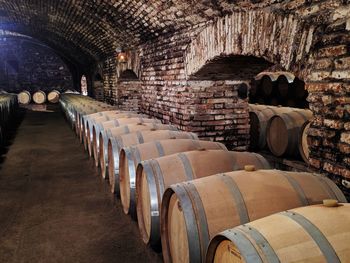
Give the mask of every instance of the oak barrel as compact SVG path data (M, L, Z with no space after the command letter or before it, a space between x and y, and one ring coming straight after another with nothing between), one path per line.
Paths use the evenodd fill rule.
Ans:
M170 186L164 193L161 210L161 233L163 257L165 262L203 262L210 239L220 232L278 212L303 206L321 203L325 199L336 199L342 202L346 202L345 197L337 186L328 178L308 173L300 173L275 170L259 170L257 171L240 171L212 176ZM274 224L270 225L275 228Z
M110 120L103 122L95 122L93 126L93 131L92 135L93 141L92 140L93 152L93 156L95 160L95 165L98 166L99 162L99 152L100 138L99 134L105 130L111 128L120 126L124 124L138 123L140 124L144 123L148 123L153 124L153 128L151 129L156 129L154 125L155 124L161 124L161 120L157 119L150 118L146 118L142 115L136 115L134 116L130 116L130 118L125 118ZM173 126L167 126L169 129L174 130L178 130ZM134 119L131 121L127 120L129 119Z
M274 83L270 77L271 76L265 75L261 78L260 83L260 85L259 85L263 95L264 95L265 98L267 98L271 96L274 90L275 86L275 81Z
M296 98L299 99L304 99L306 98L308 93L307 92L305 88L305 83L301 80L297 78L296 77L292 85L293 90Z
M266 146L266 135L267 137L266 131L267 125L270 119L277 114L288 112L295 110L296 109L285 107L278 107L262 105L258 105L250 104L249 106L250 128L250 148L254 150L264 149Z
M270 169L270 166L266 159L259 154L246 152L236 152L221 150L207 150L203 151L200 150L180 153L141 162L138 166L136 174L137 208L137 214L139 227L144 243L150 243L154 248L160 245L160 219L159 214L163 194L166 188L173 184L191 180L202 177L208 176L222 172L227 172L244 169L244 165L254 165L258 168L263 169Z
M310 122L305 122L301 128L300 137L299 141L301 142L298 145L300 154L305 163L309 163L309 155L310 151L307 138L307 132L310 127Z
M289 88L290 87L289 82L286 76L282 75L280 75L277 80L277 88L279 97L283 98L287 98L289 94L290 95L291 95L291 91L290 93Z
M99 138L99 161L101 169L101 174L102 178L105 178L108 171L107 166L108 168L108 142L109 138L114 137L120 135L132 133L137 131L156 130L172 130L176 131L177 130L176 126L157 123L152 123L154 122L148 123L144 122L142 123L130 124L118 127L110 128L104 130L100 132Z
M218 262L234 263L245 262L305 262L309 263L330 262L334 263L338 262L350 262L350 204L335 204L336 205L330 207L323 204L293 209L278 213L223 232L215 236L210 243L207 253L206 260L207 263Z
M60 92L56 90L53 90L49 92L47 96L47 98L50 103L58 103L60 95Z
M91 157L93 153L92 149L93 135L93 133L94 127L96 123L107 122L109 121L114 122L115 127L119 126L124 123L131 123L127 119L137 118L139 122L142 117L142 116L136 113L132 113L126 112L128 113L118 113L106 114L102 116L98 117L94 117L94 118L89 120L86 124L86 135L85 139L88 152ZM124 122L120 123L120 119L121 121L122 119L126 119Z
M293 156L297 157L300 156L299 147L302 129L303 125L311 119L313 115L310 110L294 110L296 111L287 112L273 116L269 121L267 125L266 132L266 139L269 149L274 155L279 157L284 155Z
M26 105L30 103L32 98L30 92L26 91L23 91L19 93L18 96L18 102L21 104Z
M174 139L193 139L198 140L197 135L193 133L176 131L160 130L154 131L137 131L137 132L119 136L111 137L108 143L108 169L109 181L111 188L111 192L116 194L116 196L119 196L119 185L120 181L119 177L119 155L122 148L157 140ZM122 200L129 199L126 197ZM125 181L124 184L128 185Z
M38 90L40 91L36 91L33 95L33 101L37 104L44 104L46 102L47 96L46 98L46 93L44 91Z
M127 203L126 209L133 217L136 213L136 173L137 165L143 161L164 156L182 152L186 152L196 150L223 150L227 151L227 149L223 144L215 142L195 140L191 139L181 139L175 140L171 139L169 140L153 141L149 143L136 145L135 146L123 148L120 152L119 163L120 168L119 171L119 177L121 181L125 182L125 184L120 185L121 193L126 193L122 196L127 196L128 200L121 200Z

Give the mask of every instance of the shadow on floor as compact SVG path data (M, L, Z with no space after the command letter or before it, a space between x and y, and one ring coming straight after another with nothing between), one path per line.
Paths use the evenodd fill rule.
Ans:
M18 109L14 116L12 116L11 120L8 124L4 129L3 131L4 141L2 146L0 146L0 172L1 170L2 164L5 160L6 159L6 155L8 152L16 136L18 128L21 124L25 116L26 110L22 108L18 108Z

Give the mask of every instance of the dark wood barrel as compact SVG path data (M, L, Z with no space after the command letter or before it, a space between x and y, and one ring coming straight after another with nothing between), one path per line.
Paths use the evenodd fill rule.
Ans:
M337 186L328 178L308 173L287 172L276 170L261 170L257 171L240 171L212 176L184 183L174 184L164 192L161 210L161 234L164 262L203 262L210 239L224 230L289 209L321 203L325 199L336 199L342 202L346 202L345 197ZM274 223L269 227L276 228Z
M297 78L295 78L292 84L292 88L294 92L295 96L295 98L300 99L305 99L307 96L307 92L305 88L305 83L301 80Z
M277 79L277 84L278 96L284 99L291 95L290 89L290 85L288 80L286 76L282 75L280 75Z
M310 110L294 110L296 111L287 112L273 116L269 121L267 125L266 131L267 135L266 137L269 150L275 155L279 157L285 155L289 156L293 156L300 157L299 147L302 129L303 125L311 119L313 115Z
M214 237L209 246L205 262L209 263L216 262L236 263L253 262L350 262L350 228L348 222L350 222L350 204L338 204L335 201L331 206L324 204L292 209L278 213L223 232Z
M266 159L259 154L246 152L233 152L222 150L200 150L174 154L141 162L138 166L136 174L137 208L137 213L140 232L145 243L149 243L154 247L160 246L160 220L159 213L163 194L166 188L173 184L208 176L222 172L227 172L244 169L245 165L253 165L260 169L270 169L270 166Z
M275 84L270 77L271 76L265 75L261 78L259 88L260 89L262 93L265 98L269 98L273 93L274 88Z

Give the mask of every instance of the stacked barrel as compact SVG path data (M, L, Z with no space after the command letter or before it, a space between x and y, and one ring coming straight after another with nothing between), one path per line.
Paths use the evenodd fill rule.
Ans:
M311 111L287 107L280 107L261 105L249 104L250 128L250 148L255 151L267 149L274 155L278 157L284 156L297 158L301 157L307 164L308 162L309 150L307 142L307 131L310 125L310 121L313 115Z
M0 92L0 149L4 146L7 129L8 129L11 122L15 117L16 109L17 111L18 103L17 96L14 94L12 94L4 92Z
M222 232L271 215L300 207L322 204L323 200L336 200L327 202L346 203L346 198L332 181L320 175L272 170L266 159L257 153L228 151L222 143L199 140L195 133L179 131L174 126L162 123L158 120L132 111L124 111L84 96L73 94L63 94L60 99L60 104L67 119L96 165L100 167L101 177L107 180L114 197L120 200L123 211L137 221L143 242L158 251L162 249L164 262L205 262L207 247L211 245L210 255L214 255L210 262L234 262L228 256L231 250L217 260L215 256L218 251L224 252L226 246L215 240L223 241L216 235L225 236ZM236 240L225 239L234 248ZM344 209L344 216L349 217L350 210ZM248 259L241 256L242 262L253 262ZM350 237L343 237L342 241L346 242L350 241ZM291 235L289 239L293 242L295 237ZM326 211L324 220L328 219ZM265 233L261 228L261 236Z
M28 91L24 90L18 94L18 100L21 105L27 105L33 102L38 105L43 104L47 102L52 103L58 103L60 95L60 92L56 90L51 91L46 94L44 91L40 90L37 91L32 94Z
M308 108L308 103L306 99L308 95L307 91L306 91L304 82L287 72L264 72L259 74L256 80L252 84L250 92L249 99L250 103L256 103L275 106L280 105L287 107L302 108L300 109Z

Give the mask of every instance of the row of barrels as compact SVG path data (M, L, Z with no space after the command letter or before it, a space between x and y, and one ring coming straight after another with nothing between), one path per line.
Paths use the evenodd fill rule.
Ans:
M0 92L0 148L2 148L5 142L6 133L8 129L12 119L15 117L16 109L17 111L18 105L17 96L14 94L4 92Z
M276 258L280 261L294 261L296 251L292 247L290 253L282 252L280 258L278 249L290 249L283 244L298 244L300 237L292 233L300 228L286 230L286 235L275 237L269 224L266 229L255 226L258 219L267 221L266 217L287 210L293 214L302 209L317 209L321 211L318 219L325 225L329 225L330 215L339 214L334 220L346 228L338 228L330 234L321 228L317 230L325 235L325 239L346 233L339 238L343 245L350 241L350 229L343 220L350 218L350 210L347 204L327 210L320 205L324 200L332 199L336 203L346 203L345 197L336 185L329 179L320 175L272 170L266 159L257 153L228 151L224 145L220 143L199 140L195 134L179 131L173 126L134 112L122 111L107 105L79 95L62 95L60 101L61 106L71 126L76 132L88 153L94 160L95 165L100 167L101 176L109 182L111 191L116 198L120 198L124 213L130 215L137 220L143 242L156 250L162 249L164 262L240 262L270 262L266 256L275 249ZM321 262L324 256L317 243L310 245L310 238L307 244L310 253L300 256L299 261L307 261L312 257ZM349 248L331 243L330 247L343 259L350 259ZM269 251L264 250L265 243L261 242L267 231L269 240L278 240L282 238L281 246L270 244ZM242 237L240 228L246 228L248 223L252 225L247 230L256 229L252 236ZM260 261L253 261L257 257L250 257L252 246L256 248L255 254L259 254ZM252 242L258 236L255 247ZM315 222L314 229L318 226Z
M263 105L249 104L250 130L250 148L255 151L267 149L274 155L278 157L286 156L288 157L301 158L308 164L309 150L307 139L307 131L310 126L310 120L312 119L313 115L311 111L287 107L279 107Z
M252 83L250 91L249 98L250 103L255 103L271 105L275 106L279 105L298 108L308 108L308 104L307 100L308 93L305 88L305 83L301 80L292 76L287 75L287 73L278 73L262 73L259 78Z
M33 93L33 95L28 91L24 90L18 94L18 99L19 103L23 105L27 105L33 102L36 104L43 104L47 102L47 101L51 103L57 103L59 102L60 92L56 90L54 90L50 91L47 95L44 91L39 90Z

